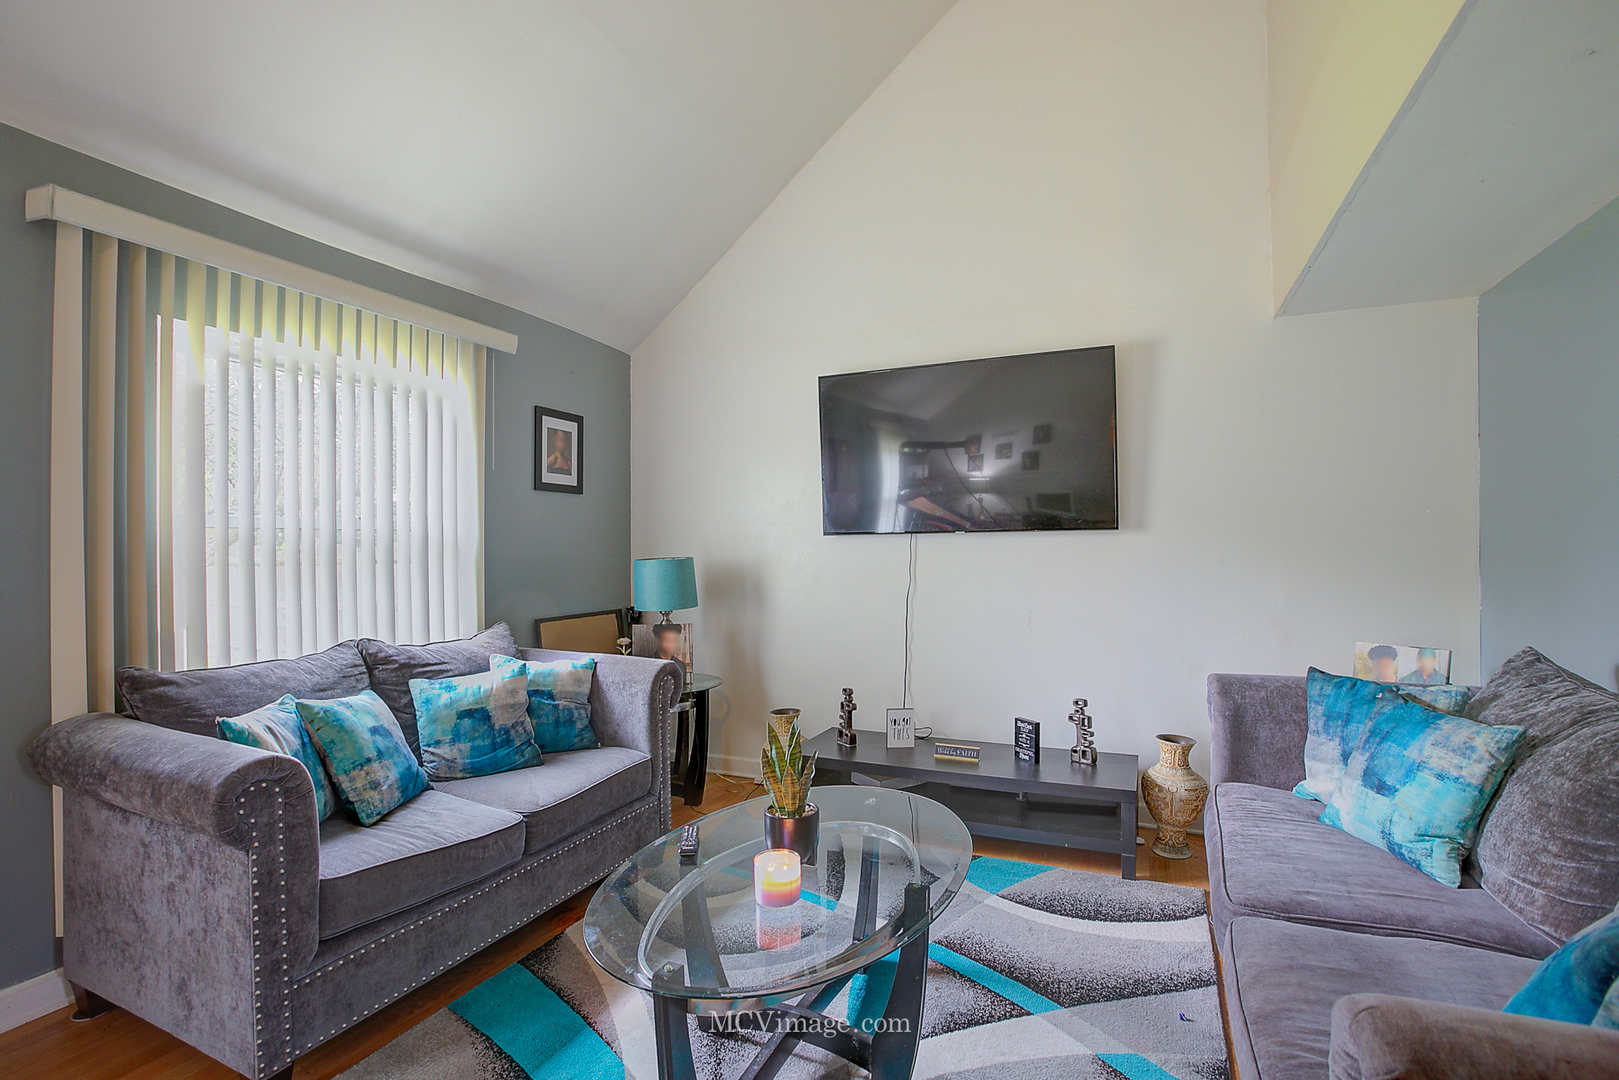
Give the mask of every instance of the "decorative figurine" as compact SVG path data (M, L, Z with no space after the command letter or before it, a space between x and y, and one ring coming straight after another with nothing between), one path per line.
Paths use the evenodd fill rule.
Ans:
M856 735L852 723L852 716L858 707L854 701L852 688L843 688L842 692L843 696L839 712L839 723L837 739L840 746L852 748L856 745Z
M1076 726L1076 745L1070 749L1071 763L1093 766L1097 764L1097 752L1094 746L1093 721L1086 711L1088 699L1076 698L1074 702L1075 710L1069 714L1067 719Z
M632 647L632 639L627 637L621 637L616 640L616 644L622 655L629 655Z

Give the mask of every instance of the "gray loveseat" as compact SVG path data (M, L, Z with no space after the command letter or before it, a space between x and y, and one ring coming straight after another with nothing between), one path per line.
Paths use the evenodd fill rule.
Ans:
M1205 817L1211 918L1219 951L1236 1067L1242 1080L1426 1080L1440 1077L1588 1080L1619 1077L1619 1033L1499 1012L1545 956L1619 900L1619 870L1603 840L1579 854L1585 835L1611 837L1619 824L1615 793L1559 774L1559 767L1582 753L1563 730L1531 733L1490 812L1461 889L1448 889L1380 849L1316 821L1321 805L1290 794L1302 776L1307 728L1304 677L1215 674L1208 679L1213 791ZM1597 687L1575 685L1536 653L1526 672L1552 681L1547 698L1581 699L1596 730L1599 744L1619 738L1619 699ZM1531 893L1524 885L1557 881L1561 873L1567 884ZM1536 801L1558 812L1532 813Z
M64 789L64 968L89 1010L120 1005L251 1078L290 1076L294 1059L592 884L670 826L668 719L680 686L676 665L634 657L599 656L590 702L599 748L547 755L542 766L436 785L366 829L341 812L317 825L311 777L295 759L212 738L213 718L246 712L289 692L304 697L339 697L371 687L390 704L415 749L414 712L398 703L406 679L485 671L491 650L546 661L580 654L515 649L504 625L465 641L412 649L354 640L309 657L180 674L120 672L120 686L137 716L89 714L49 727L30 748L29 757L42 778Z

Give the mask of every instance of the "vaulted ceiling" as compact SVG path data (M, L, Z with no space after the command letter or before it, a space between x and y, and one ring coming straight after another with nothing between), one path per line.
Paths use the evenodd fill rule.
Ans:
M145 5L56 0L46 3L0 5L0 119L333 245L530 311L628 352L637 346L946 11L954 0L393 0L283 0L269 5L227 0L169 0Z

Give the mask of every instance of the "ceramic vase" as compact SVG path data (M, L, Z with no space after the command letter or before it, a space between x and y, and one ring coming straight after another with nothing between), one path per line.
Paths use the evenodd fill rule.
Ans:
M1160 760L1142 776L1141 789L1149 811L1159 827L1151 847L1153 852L1165 858L1187 859L1191 853L1187 838L1187 829L1201 813L1208 795L1208 782L1189 767L1189 754L1196 742L1191 737L1175 734L1160 734L1155 736L1160 748Z

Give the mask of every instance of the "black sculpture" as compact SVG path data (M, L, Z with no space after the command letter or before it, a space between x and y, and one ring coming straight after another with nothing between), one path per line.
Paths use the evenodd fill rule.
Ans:
M1093 721L1086 711L1088 699L1076 698L1074 702L1075 710L1068 715L1068 720L1076 726L1076 744L1070 751L1071 763L1096 766L1098 758L1094 744Z
M839 712L840 717L837 738L839 745L852 748L856 746L856 734L852 725L852 716L858 707L854 701L852 688L843 688L842 693L843 697Z

